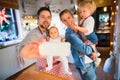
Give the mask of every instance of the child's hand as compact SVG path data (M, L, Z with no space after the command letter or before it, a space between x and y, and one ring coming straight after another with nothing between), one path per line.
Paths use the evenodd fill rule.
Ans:
M88 45L92 45L93 44L90 40L86 40L85 43Z
M79 31L80 26L76 25L75 24L75 29Z
M66 38L65 40L65 37L62 37L61 42L65 42Z
M77 32L79 31L79 28L77 24L75 24L74 27L74 31Z
M95 52L93 52L90 57L93 59L93 60L97 58L97 53Z

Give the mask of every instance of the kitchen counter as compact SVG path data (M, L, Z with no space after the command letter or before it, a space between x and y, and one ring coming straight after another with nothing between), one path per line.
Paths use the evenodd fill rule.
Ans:
M18 40L14 40L5 42L0 42L0 49L3 48L7 47L8 46L14 45L19 43L23 40L21 39L16 39Z

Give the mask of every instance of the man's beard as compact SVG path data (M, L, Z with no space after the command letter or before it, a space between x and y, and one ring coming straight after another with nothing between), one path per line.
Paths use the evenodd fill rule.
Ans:
M49 27L48 22L42 22L44 23L40 25L41 28L46 29Z

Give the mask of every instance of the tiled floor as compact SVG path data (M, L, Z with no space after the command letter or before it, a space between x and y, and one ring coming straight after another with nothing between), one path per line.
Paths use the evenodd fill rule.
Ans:
M98 50L101 54L101 56L100 56L102 59L102 61L100 65L97 69L97 74L98 80L113 80L113 79L112 75L108 74L103 72L103 65L107 57L109 57L109 48L98 48ZM21 72L5 80L20 80L16 77L18 77L23 73L26 71L31 71L29 70L34 71L35 69L35 64L32 65L32 66ZM70 68L73 74L72 74L74 78L74 80L81 80L81 79L75 68L75 65L74 64L70 64ZM36 74L33 74L34 77ZM30 76L25 76L28 77ZM30 74L29 72L28 74ZM37 76L36 75L36 77L37 77Z

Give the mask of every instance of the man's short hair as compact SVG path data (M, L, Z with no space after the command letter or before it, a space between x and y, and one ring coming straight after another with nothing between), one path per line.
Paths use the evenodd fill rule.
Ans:
M37 18L39 18L39 16L42 11L46 11L50 12L51 15L51 12L49 8L47 7L40 7L40 8L37 12Z

